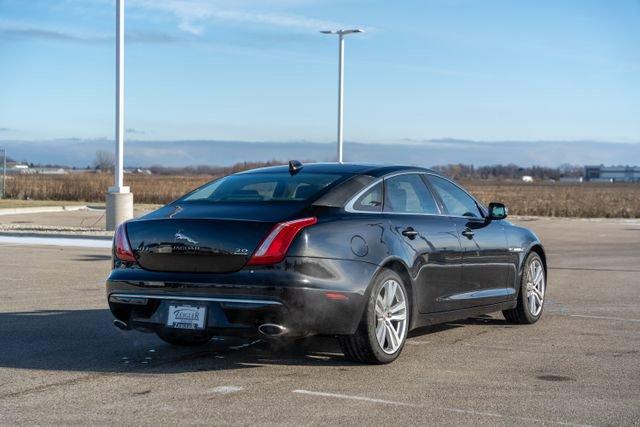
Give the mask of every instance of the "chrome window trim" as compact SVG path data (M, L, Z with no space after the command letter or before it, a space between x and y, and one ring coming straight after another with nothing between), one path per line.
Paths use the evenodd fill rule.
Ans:
M482 204L466 190L451 180L443 176L427 171L402 171L383 176L377 179L360 191L349 200L345 206L345 211L349 213L370 214L401 215L435 216L441 217L462 218L472 220L483 220L486 218L480 217L469 217L465 216L444 214L436 202L436 205L440 213L438 214L416 213L373 211L368 211L358 210L354 208L356 201L368 191L372 188L381 183L386 179L401 175L413 174L422 175L431 175L448 181L460 189L474 201L481 211L486 210ZM428 191L431 192L431 188L427 187Z
M113 293L109 294L109 299L111 302L111 298L140 298L153 299L170 300L193 301L215 302L232 303L252 304L259 305L283 305L279 302L270 300L246 299L236 299L232 298L210 297L186 296L161 295L147 294Z
M373 211L364 211L355 209L354 206L358 199L364 195L368 191L383 181L383 178L378 178L371 183L363 189L361 190L354 196L349 200L345 206L345 211L352 213L361 213L376 214L380 214L384 212L380 211L381 212Z

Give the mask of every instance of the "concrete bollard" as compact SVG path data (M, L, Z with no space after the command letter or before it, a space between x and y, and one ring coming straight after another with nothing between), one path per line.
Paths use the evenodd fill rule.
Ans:
M133 217L133 194L129 192L108 192L106 196L106 230L113 231L117 228L117 226Z

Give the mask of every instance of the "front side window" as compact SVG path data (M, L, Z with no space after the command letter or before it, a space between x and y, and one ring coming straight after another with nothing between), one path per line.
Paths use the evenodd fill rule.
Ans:
M292 176L288 173L257 173L255 174L244 174L230 175L208 184L181 199L180 202L192 202L196 201L209 202L260 202L283 201L304 201L309 200L340 179L343 175L331 174L300 173Z
M384 180L385 184L385 197L384 212L427 214L439 214L439 210L435 201L429 190L422 179L418 174L405 174L392 177Z
M481 213L474 199L456 185L445 179L431 175L428 178L442 200L447 210L449 215L458 216L480 218L482 217Z

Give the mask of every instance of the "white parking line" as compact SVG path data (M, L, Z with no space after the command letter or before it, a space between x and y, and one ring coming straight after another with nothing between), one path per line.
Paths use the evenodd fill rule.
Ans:
M553 421L529 417L524 417L507 415L487 412L435 406L431 406L379 399L361 396L322 392L318 392L305 390L293 390L292 393L323 397L336 398L350 400L362 401L372 403L419 408L431 409L470 415L514 420L521 421L561 425L572 426L579 426L583 427L589 425L571 423L559 421Z
M243 388L242 387L234 386L220 386L213 388L211 391L218 394L229 394L238 392L243 390Z
M421 406L407 403L371 398L360 396L355 396L340 394L321 392L317 392L305 390L293 390L293 393L302 394L325 397L339 398L343 399L364 401L374 403L379 403L391 405L404 406L409 406L416 407Z

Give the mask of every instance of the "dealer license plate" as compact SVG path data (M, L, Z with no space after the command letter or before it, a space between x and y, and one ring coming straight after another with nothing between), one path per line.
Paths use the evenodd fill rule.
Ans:
M185 329L200 330L205 328L206 314L206 307L202 307L186 305L170 305L167 322L167 326L172 328Z

